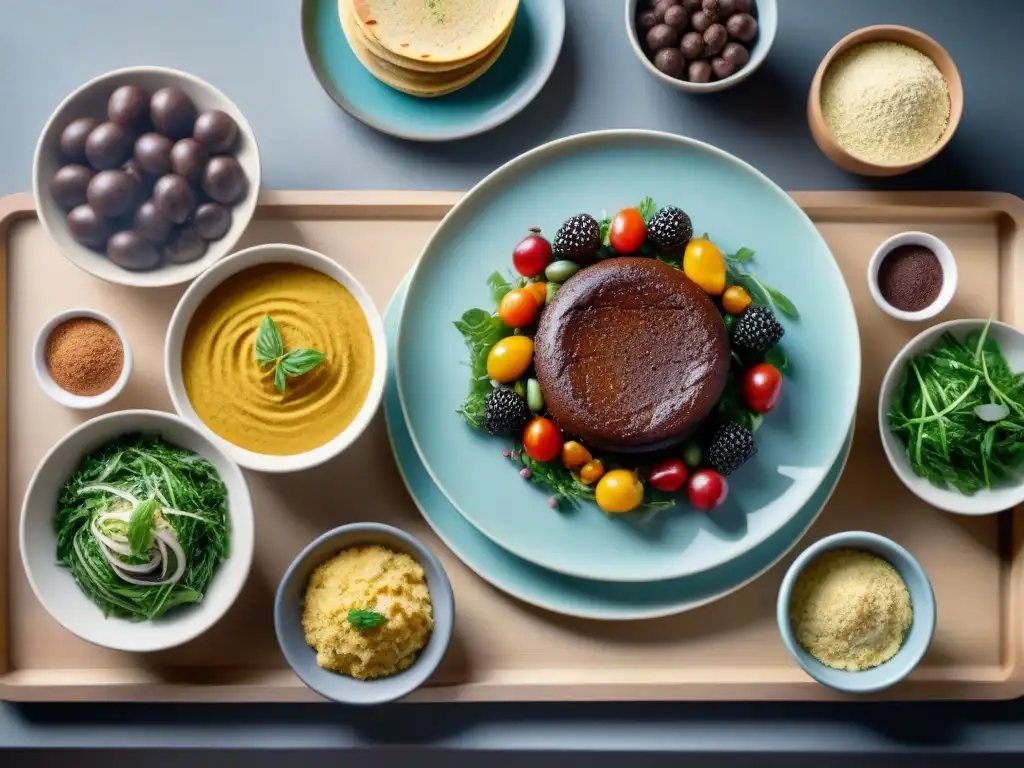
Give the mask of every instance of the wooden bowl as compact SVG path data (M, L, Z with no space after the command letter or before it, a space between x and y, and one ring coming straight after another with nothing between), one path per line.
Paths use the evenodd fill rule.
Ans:
M963 111L963 87L957 67L946 49L929 36L907 27L887 25L877 25L856 30L839 41L827 54L818 67L810 89L807 108L809 125L816 144L835 164L847 171L866 176L883 177L901 175L923 166L943 150L957 129ZM821 110L821 86L826 71L837 57L859 45L872 42L897 42L916 49L932 60L946 81L950 99L950 118L944 134L935 146L925 155L910 163L891 165L875 164L850 154L834 140L828 128Z

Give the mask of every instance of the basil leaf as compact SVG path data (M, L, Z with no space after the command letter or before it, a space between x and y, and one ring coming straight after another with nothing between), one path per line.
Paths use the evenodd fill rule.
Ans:
M283 340L278 327L268 314L262 320L258 329L254 350L254 356L257 363L263 366L273 363L285 353Z
M749 262L753 257L755 253L752 249L742 247L734 254L728 256L727 259L738 263Z
M386 616L376 611L360 609L352 609L348 612L347 619L353 628L360 632L375 628L386 621Z
M787 372L789 368L789 360L781 345L776 344L765 354L765 362L773 366L783 373Z
M778 290L766 285L763 285L773 305L783 314L790 318L794 319L799 318L799 313L797 309L790 299Z
M127 534L128 543L131 550L131 555L135 557L143 557L149 550L152 544L152 535L153 519L159 505L154 498L141 502L135 507L129 520Z
M287 377L295 377L300 376L312 370L324 362L327 358L325 354L316 350L307 348L299 348L289 351L277 364Z
M274 383L275 387L279 393L284 393L286 388L286 379L285 374L280 365L276 365L274 371Z

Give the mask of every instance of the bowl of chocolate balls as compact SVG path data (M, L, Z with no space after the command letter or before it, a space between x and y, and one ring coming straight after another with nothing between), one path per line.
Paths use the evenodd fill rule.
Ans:
M773 44L778 24L778 0L625 0L625 20L628 39L641 64L654 76L678 90L693 93L722 91L743 81L761 65Z
M136 67L113 71L83 84L61 103L45 125L35 150L32 186L40 222L62 252L74 265L108 282L139 287L161 287L189 282L232 250L254 214L261 178L260 156L253 131L236 105L212 85L185 73L161 67Z

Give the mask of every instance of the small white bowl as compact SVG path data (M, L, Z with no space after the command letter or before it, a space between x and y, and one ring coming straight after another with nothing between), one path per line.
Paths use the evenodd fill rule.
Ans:
M40 222L68 260L90 274L111 283L136 287L163 287L189 282L232 251L254 215L261 179L261 161L254 132L239 108L227 96L210 84L192 75L165 67L145 66L120 69L99 76L82 85L63 100L45 124L35 150L32 173L32 189ZM50 192L50 180L63 163L60 147L60 135L67 124L81 116L106 121L106 106L110 95L116 88L130 84L137 85L151 93L163 87L176 86L190 97L199 112L215 109L222 110L233 118L239 129L238 143L234 155L246 173L249 187L246 197L232 208L232 225L223 238L209 243L207 251L200 259L186 264L166 264L150 271L130 271L117 266L103 254L79 244L71 237L66 224L66 213L56 204Z
M958 280L958 270L956 261L951 250L942 240L928 233L917 231L910 231L893 236L882 243L870 259L867 271L868 288L873 299L880 309L896 319L912 322L923 321L936 316L946 309L956 292ZM935 253L943 273L942 286L938 295L933 303L921 310L914 312L903 311L889 304L882 295L878 282L880 266L888 254L897 248L905 245L915 245L925 247Z
M170 320L165 343L165 373L171 399L176 411L242 466L259 472L278 473L302 471L319 465L337 456L354 443L367 427L378 409L382 399L388 364L387 344L382 319L369 293L350 272L333 260L312 250L288 244L265 244L243 250L222 261L195 281L182 296ZM356 417L342 433L325 444L307 452L291 455L266 455L247 450L220 437L205 424L192 407L185 390L181 370L181 357L185 335L194 314L204 299L227 278L255 266L276 263L300 265L320 272L332 278L350 291L362 310L369 326L374 347L374 369L367 397Z
M249 574L254 550L254 521L251 498L242 470L211 442L183 420L169 413L138 410L109 413L85 422L60 440L41 460L29 482L21 512L19 542L22 561L30 585L37 599L55 620L73 634L90 643L120 651L153 652L184 644L211 628L235 602ZM158 435L173 444L192 451L211 461L227 488L230 526L230 556L218 567L201 603L180 607L155 620L138 622L106 617L76 584L70 571L56 562L57 536L54 526L54 515L61 488L78 467L84 456L107 442L132 433Z
M638 11L639 0L625 0L625 24L626 32L631 48L643 67L651 74L664 83L680 91L690 93L708 93L726 90L744 81L762 65L774 42L778 26L778 0L756 0L755 4L756 10L754 14L758 24L758 34L753 45L749 50L750 58L746 66L727 78L707 83L695 83L671 77L658 70L647 56L640 41L636 22Z
M120 325L109 316L96 310L85 308L76 308L59 313L46 323L40 330L36 337L33 352L33 368L38 383L44 392L57 403L73 409L86 410L99 408L113 401L124 389L130 377L133 366L133 352L127 337ZM113 329L119 338L124 351L122 372L110 389L96 396L83 396L74 394L63 389L55 382L50 373L45 358L47 341L56 327L69 320L83 317L98 320Z
M1003 486L988 490L980 490L972 496L934 486L927 479L917 476L911 468L903 444L888 428L888 414L894 393L908 359L934 347L943 333L948 332L961 339L970 332L984 327L987 319L964 319L937 324L917 335L900 350L887 371L881 385L878 407L878 426L884 451L895 473L907 488L926 503L952 513L976 516L996 513L1013 508L1024 502L1024 476ZM990 334L998 343L1012 371L1024 371L1024 333L1010 325L993 321L990 328Z

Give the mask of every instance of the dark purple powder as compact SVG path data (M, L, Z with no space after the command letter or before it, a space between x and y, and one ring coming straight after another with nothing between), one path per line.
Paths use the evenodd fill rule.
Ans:
M943 285L943 271L937 256L933 251L923 246L910 244L896 247L884 257L878 271L878 285L883 298L892 306L899 310L907 312L915 312L925 309L937 299Z

